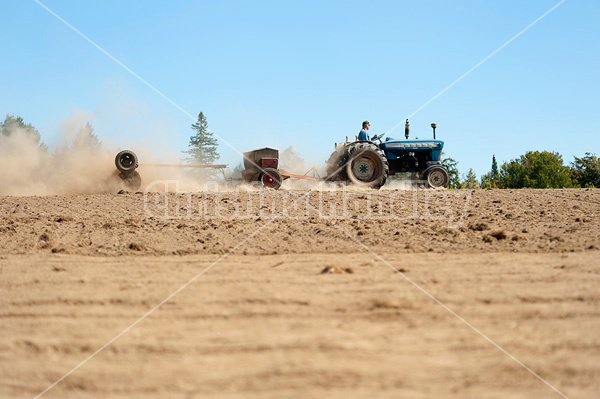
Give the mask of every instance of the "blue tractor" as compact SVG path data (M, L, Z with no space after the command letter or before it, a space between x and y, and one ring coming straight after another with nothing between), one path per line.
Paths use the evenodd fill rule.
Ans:
M379 136L375 135L368 141L343 142L335 145L335 150L327 162L327 176L326 180L351 182L360 186L378 189L384 185L388 176L400 173L410 173L413 180L424 181L427 186L433 188L444 188L448 186L450 178L447 169L442 165L441 156L444 142L435 139L436 124L432 124L434 140L408 140L410 132L410 125L407 118L405 125L405 140L400 140L388 138L383 142L382 139L385 133Z

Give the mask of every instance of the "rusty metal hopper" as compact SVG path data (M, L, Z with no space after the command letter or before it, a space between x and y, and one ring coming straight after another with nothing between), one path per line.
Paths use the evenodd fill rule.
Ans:
M255 150L243 153L244 159L244 168L247 170L259 170L256 165L261 166L261 160L264 158L273 158L278 159L279 151L276 149L268 148L264 148Z

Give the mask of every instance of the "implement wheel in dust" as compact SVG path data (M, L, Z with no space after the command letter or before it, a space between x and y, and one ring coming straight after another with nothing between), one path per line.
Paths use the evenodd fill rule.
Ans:
M122 182L122 186L128 191L137 191L141 186L141 175L136 171L127 173L123 172L119 173L119 177L121 178Z
M138 159L136 155L133 151L127 150L119 152L115 158L115 164L117 168L120 172L124 172L126 173L134 171L138 166Z
M278 170L271 168L267 168L263 170L258 179L261 185L266 188L271 188L276 190L280 188L282 183L283 178L282 177Z

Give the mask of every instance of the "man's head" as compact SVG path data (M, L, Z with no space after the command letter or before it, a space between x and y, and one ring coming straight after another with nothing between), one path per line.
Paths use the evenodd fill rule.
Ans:
M362 128L366 130L369 130L370 125L369 121L364 121L362 124Z

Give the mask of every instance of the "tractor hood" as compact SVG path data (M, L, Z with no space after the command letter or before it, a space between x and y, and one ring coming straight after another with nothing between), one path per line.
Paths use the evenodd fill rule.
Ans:
M385 151L396 151L400 150L405 151L417 151L429 149L433 150L442 151L445 142L438 140L389 140L384 142L380 146L380 148Z
M421 154L425 153L430 154L425 158L429 161L433 161L437 162L440 161L442 150L445 142L438 140L396 140L392 139L381 143L379 147L383 150L389 159L399 158L408 153L412 153Z

